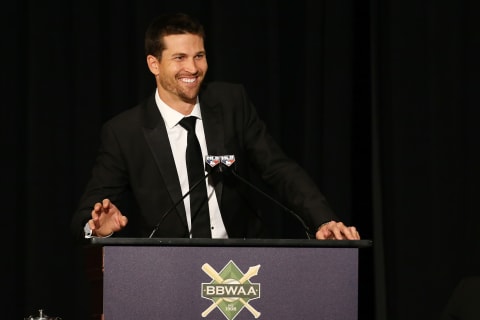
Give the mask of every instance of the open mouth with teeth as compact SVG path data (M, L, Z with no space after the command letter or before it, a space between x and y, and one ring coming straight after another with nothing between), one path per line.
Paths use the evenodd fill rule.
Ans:
M179 80L185 83L192 83L196 82L197 78L180 78Z

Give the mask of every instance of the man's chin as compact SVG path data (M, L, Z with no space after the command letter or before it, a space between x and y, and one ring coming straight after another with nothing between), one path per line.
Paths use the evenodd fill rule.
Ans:
M189 90L183 90L179 95L182 100L186 102L193 103L191 102L196 103L196 101L199 91L199 87L194 87L196 88L192 88Z

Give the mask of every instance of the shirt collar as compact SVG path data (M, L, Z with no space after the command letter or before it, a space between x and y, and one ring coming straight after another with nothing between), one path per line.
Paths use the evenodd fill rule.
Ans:
M155 95L155 100L161 114L163 118L167 128L173 128L181 120L186 116L170 107L164 102L161 99L157 89ZM200 119L202 119L200 110L200 106L199 101L197 96L197 101L190 115L190 116L194 116Z

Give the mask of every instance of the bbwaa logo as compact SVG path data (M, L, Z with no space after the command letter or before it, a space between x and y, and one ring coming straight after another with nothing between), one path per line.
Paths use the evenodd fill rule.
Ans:
M261 313L256 310L249 302L251 300L260 298L260 283L250 283L250 278L258 274L260 265L250 267L244 275L232 260L231 260L219 273L207 263L202 266L202 270L213 280L209 283L202 283L202 298L211 300L212 304L202 313L202 317L206 317L210 312L217 308L222 312L227 319L232 320L236 317L243 308L246 308L255 318L259 318Z

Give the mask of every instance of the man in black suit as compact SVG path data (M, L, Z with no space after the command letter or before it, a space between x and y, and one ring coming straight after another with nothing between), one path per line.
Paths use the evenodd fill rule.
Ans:
M146 58L148 67L156 79L157 89L154 94L135 107L120 114L108 121L102 128L101 144L92 175L72 221L72 226L76 235L103 237L126 232L129 236L146 237L154 230L154 237L196 237L191 233L192 223L196 216L190 209L189 196L176 205L189 188L185 151L187 144L187 131L179 123L184 117L191 116L196 118L195 132L198 138L203 155L235 155L235 172L241 177L249 175L249 169L253 167L267 184L271 186L292 210L301 216L317 239L360 239L356 228L344 225L331 210L318 188L301 167L286 156L268 133L241 85L222 83L203 83L208 68L204 43L204 29L196 20L184 14L161 15L150 24L145 36ZM203 181L207 188L211 238L253 238L259 236L258 219L255 206L248 194L251 190L234 175L222 174L215 172Z

